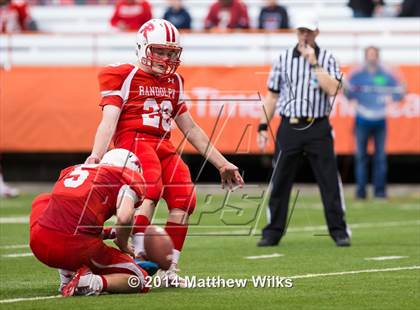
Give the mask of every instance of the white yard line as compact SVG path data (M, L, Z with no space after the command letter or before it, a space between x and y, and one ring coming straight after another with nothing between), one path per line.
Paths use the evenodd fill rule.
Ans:
M396 227L401 226L413 226L420 225L420 220L414 220L410 221L400 221L376 223L363 223L349 224L351 229L370 228ZM321 225L317 226L292 227L287 229L287 232L303 232L322 231L326 231L326 225ZM251 228L248 229L227 231L222 231L202 232L198 234L216 235L241 234L249 234L251 229ZM212 228L216 229L221 227L219 226L202 226L203 229L208 228ZM191 232L190 235L194 235L194 232Z
M21 244L19 245L10 245L0 246L0 249L14 249L27 248L30 246L26 244Z
M420 225L420 220L413 220L411 221L401 221L370 223L361 223L349 224L350 228L352 229L357 228L355 229L361 228L392 227L399 226L416 225ZM300 232L309 231L326 230L326 225L321 225L319 226L311 226L291 228L288 229L288 232Z
M388 272L406 270L411 270L420 269L420 266L414 265L416 266L398 267L394 268L376 269L357 270L353 271L349 271L329 273L311 274L299 275L284 277L286 278L295 279L312 278L330 276L336 276L356 274L367 273ZM14 303L24 301L30 301L43 300L48 299L61 298L61 295L55 295L53 296L42 296L38 297L22 298L8 299L0 300L0 304L5 303Z
M58 298L63 297L60 295L55 295L53 296L43 296L27 298L20 298L10 299L0 300L0 304L3 303L12 303L24 301L31 301L42 300Z
M0 224L24 224L29 223L29 216L17 216L13 217L0 217Z
M327 273L311 274L299 275L284 277L286 278L295 279L312 278L316 277L335 276L345 275L356 274L367 273L388 272L394 271L409 270L420 269L420 266L416 265L415 266L399 267L392 268L378 269L367 269L363 270L347 271L341 272Z
M284 254L277 253L273 253L273 254L262 255L254 256L248 256L243 258L247 259L251 259L252 260L259 259L272 258L284 256Z
M385 260L393 260L397 259L408 258L408 256L381 256L377 257L368 257L364 259L367 260L382 261Z
M29 252L27 253L18 253L8 254L2 255L2 257L9 258L26 257L34 256L33 255L33 253Z

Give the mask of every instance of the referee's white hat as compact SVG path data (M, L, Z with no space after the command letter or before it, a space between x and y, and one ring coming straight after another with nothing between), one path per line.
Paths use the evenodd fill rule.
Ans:
M316 31L318 28L318 19L313 15L304 14L296 17L295 27L296 29L303 28L308 29L312 31Z

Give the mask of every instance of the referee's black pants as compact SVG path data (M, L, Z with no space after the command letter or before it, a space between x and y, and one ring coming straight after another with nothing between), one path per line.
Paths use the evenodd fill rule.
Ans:
M275 162L272 180L272 190L269 202L269 208L270 214L269 223L263 230L263 238L267 239L273 242L278 242L286 232L289 199L292 187L300 159L305 154L308 158L320 190L324 208L324 212L330 234L333 239L349 237L345 220L344 207L345 209L340 177L337 167L332 134L332 128L327 117L316 119L312 125L305 129L297 130L295 129L300 128L290 124L290 118L283 117L277 133L276 141Z

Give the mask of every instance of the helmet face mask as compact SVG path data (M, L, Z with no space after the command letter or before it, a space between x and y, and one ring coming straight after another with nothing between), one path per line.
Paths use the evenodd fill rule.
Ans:
M157 75L165 76L169 75L174 74L181 62L179 59L182 51L182 47L172 47L165 45L161 45L151 44L146 47L146 57L142 57L141 63L145 66L152 72Z
M180 35L176 27L166 20L160 19L152 19L143 25L138 32L137 37L137 46L136 51L140 63L146 70L155 75L162 77L174 74L180 64L180 58L182 51L179 40Z

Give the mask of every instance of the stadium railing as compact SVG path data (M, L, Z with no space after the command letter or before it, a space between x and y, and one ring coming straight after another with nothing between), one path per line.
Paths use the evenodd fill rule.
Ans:
M20 65L102 65L117 62L131 62L135 60L134 49L135 33L44 33L22 34L0 34L0 63L5 66ZM266 65L271 63L281 50L289 47L296 42L296 35L292 32L284 32L272 33L243 31L241 32L188 32L183 34L182 41L184 48L182 63L189 65ZM318 40L319 44L333 51L342 64L352 64L360 62L362 55L362 50L367 46L372 44L381 48L383 61L390 64L418 64L419 60L418 55L420 48L420 30L414 31L404 31L396 29L387 31L372 30L368 32L354 31L341 32L335 31L324 31Z

